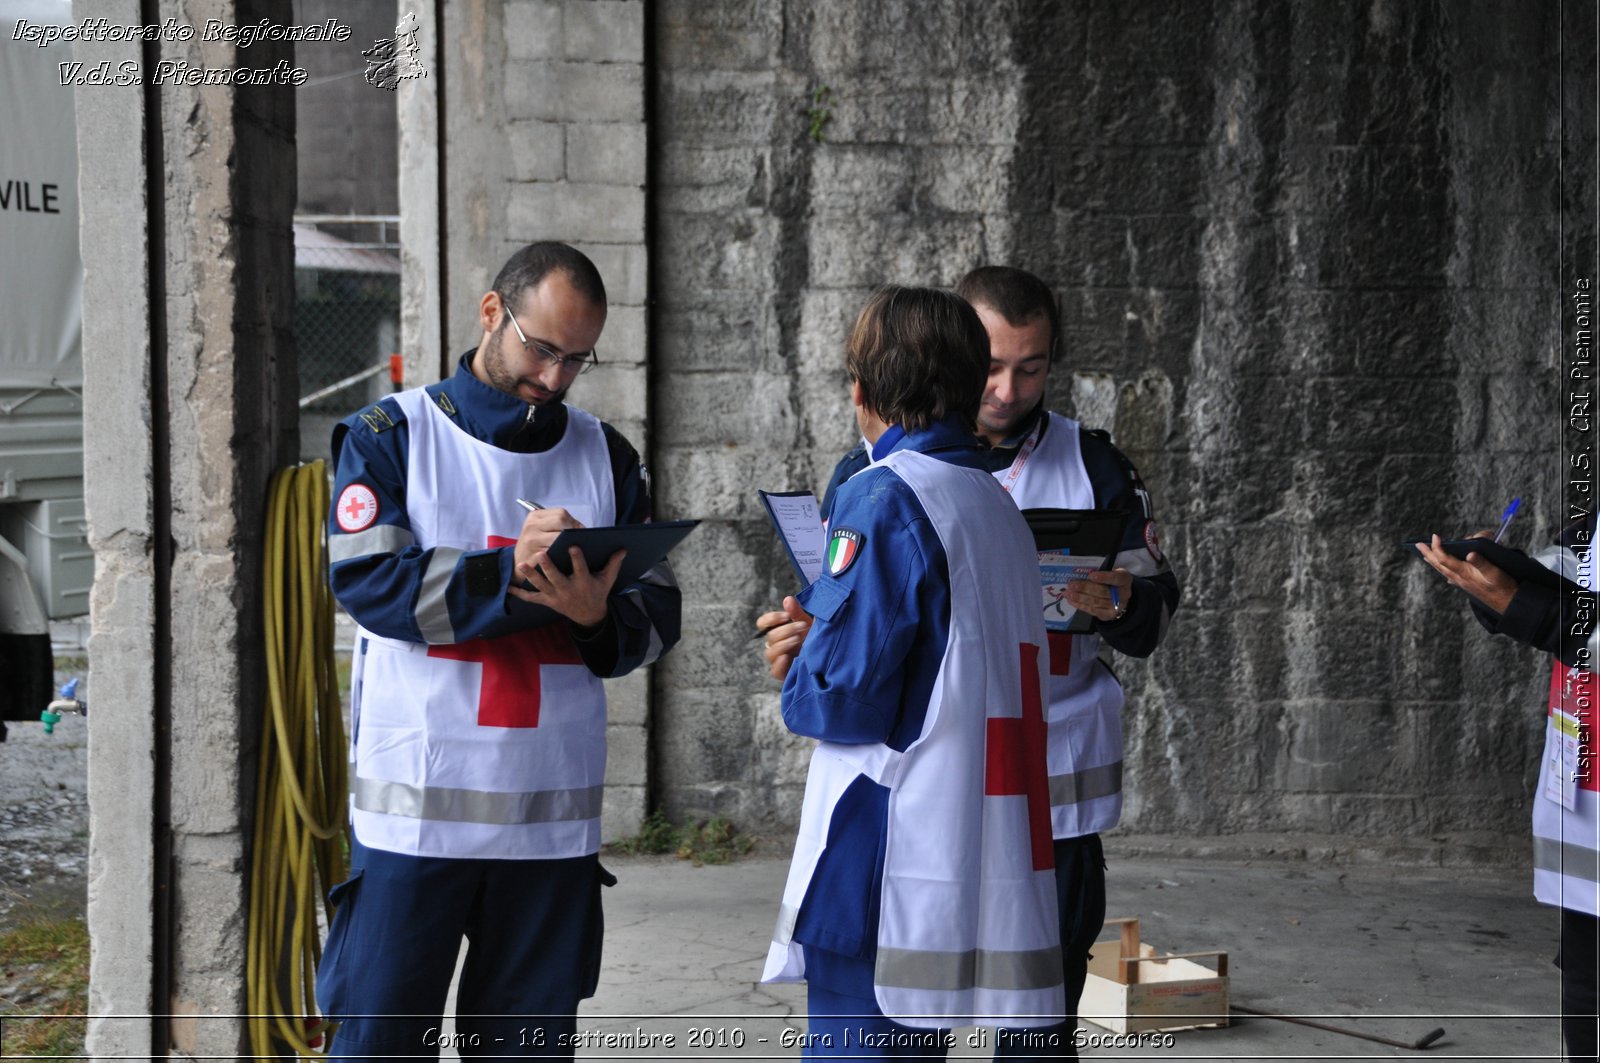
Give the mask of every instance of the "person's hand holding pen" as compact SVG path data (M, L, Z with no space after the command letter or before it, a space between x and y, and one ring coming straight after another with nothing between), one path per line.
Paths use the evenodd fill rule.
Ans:
M808 633L813 619L800 605L795 597L789 596L782 601L782 610L765 613L757 618L757 638L764 638L763 654L773 678L783 680Z
M1088 613L1102 622L1108 623L1121 619L1127 612L1133 593L1133 576L1125 567L1090 573L1088 579L1070 582L1066 588L1066 601L1074 608Z
M514 548L515 581L508 591L521 601L547 606L585 629L594 629L604 622L608 609L607 599L619 572L626 551L616 551L601 570L590 571L580 548L574 547L569 551L572 568L571 575L566 575L549 562L548 549L563 529L584 527L563 508L546 508L534 502L517 499L528 512Z
M1440 536L1434 534L1430 542L1417 544L1418 551L1431 566L1445 577L1449 583L1460 588L1497 614L1503 614L1518 589L1518 582L1503 570L1474 551L1468 553L1464 560L1459 560L1442 548ZM1500 525L1494 530L1484 529L1472 534L1469 538L1487 540L1498 545L1520 507L1520 496L1512 499L1502 514Z
M1519 586L1517 580L1476 552L1469 552L1464 560L1456 558L1443 549L1441 537L1435 534L1429 542L1419 542L1416 547L1428 564L1443 575L1450 584L1463 590L1495 613L1503 614ZM1484 529L1473 534L1470 538L1496 539L1494 530Z

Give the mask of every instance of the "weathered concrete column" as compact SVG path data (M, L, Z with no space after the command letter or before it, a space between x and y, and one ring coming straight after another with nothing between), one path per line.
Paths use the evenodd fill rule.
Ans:
M297 454L292 313L293 88L149 84L154 61L168 59L211 68L268 67L292 56L292 45L264 41L244 50L200 33L210 18L227 25L293 21L288 0L208 0L75 4L75 21L93 16L127 26L168 19L197 31L188 41L79 43L77 60L136 64L147 84L84 88L77 93L84 287L86 493L97 571L91 614L96 701L91 722L89 923L93 948L88 1051L93 1056L237 1055L242 1048L250 812L262 705L260 564L266 483L271 472Z
M414 6L435 62L426 77L400 85L404 344L421 373L407 383L425 383L452 372L458 355L477 344L476 306L501 265L518 247L542 238L569 242L593 258L607 286L610 313L598 348L601 365L574 383L570 400L616 426L648 460L647 275L645 208L646 152L643 0L436 0ZM609 757L602 832L609 839L635 832L645 812L650 680L643 671L607 684L610 710Z

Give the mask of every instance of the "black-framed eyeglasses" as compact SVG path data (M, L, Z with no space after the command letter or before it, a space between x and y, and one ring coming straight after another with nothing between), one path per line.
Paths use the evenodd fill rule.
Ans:
M529 340L521 329L503 294L501 300L503 309L525 349L534 353L547 364L553 364L562 372L570 371L580 374L598 364L597 352L593 349L586 352L566 355L561 354L542 343Z

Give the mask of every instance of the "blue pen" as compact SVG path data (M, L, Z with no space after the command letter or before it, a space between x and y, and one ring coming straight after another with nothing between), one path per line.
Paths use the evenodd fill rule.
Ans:
M1503 513L1501 523L1492 541L1498 544L1520 506L1520 496L1512 500Z
M1116 585L1109 586L1111 602L1114 608L1120 610L1120 598Z

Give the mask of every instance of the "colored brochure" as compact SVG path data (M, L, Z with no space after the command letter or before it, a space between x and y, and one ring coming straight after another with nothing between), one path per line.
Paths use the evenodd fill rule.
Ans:
M1093 616L1074 609L1066 600L1066 588L1069 583L1087 580L1090 573L1110 569L1119 549L1127 515L1120 511L1029 508L1023 511L1039 552L1041 603L1046 630L1084 634L1091 631Z
M1063 550L1047 550L1039 553L1043 613L1046 629L1057 631L1081 630L1083 625L1073 628L1072 623L1078 611L1068 603L1066 596L1067 585L1072 582L1088 580L1089 574L1103 568L1107 559L1103 556L1073 555Z

